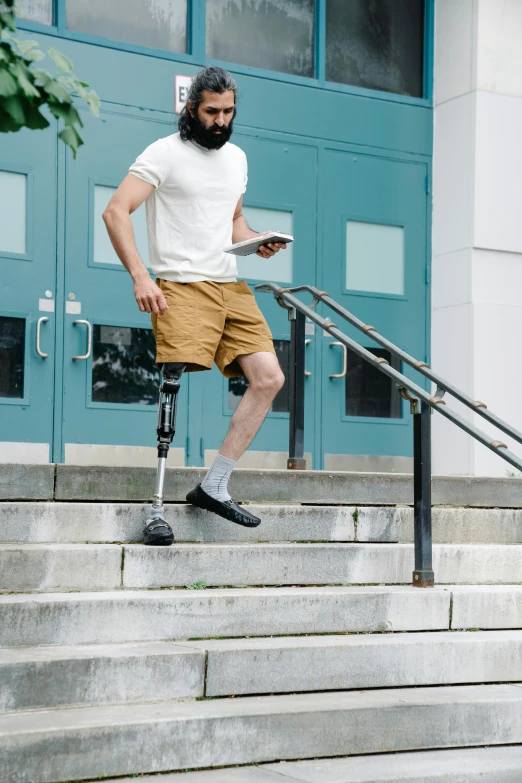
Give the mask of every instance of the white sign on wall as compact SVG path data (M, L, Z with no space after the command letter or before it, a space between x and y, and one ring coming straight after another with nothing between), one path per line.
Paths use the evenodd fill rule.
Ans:
M186 102L189 88L193 77L177 74L175 76L175 113L180 114L184 107Z

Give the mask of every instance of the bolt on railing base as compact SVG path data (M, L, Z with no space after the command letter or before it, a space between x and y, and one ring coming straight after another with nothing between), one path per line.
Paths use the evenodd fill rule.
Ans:
M423 570L415 570L413 573L413 586L424 588L429 587L434 587L434 571L429 569Z
M302 458L291 458L287 460L287 470L306 470L307 466L306 465L306 459Z

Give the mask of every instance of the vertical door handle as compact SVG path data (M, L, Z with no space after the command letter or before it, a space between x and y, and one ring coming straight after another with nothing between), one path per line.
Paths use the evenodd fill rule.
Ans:
M339 342L332 342L329 347L338 346L343 349L343 365L341 373L337 374L331 374L329 377L333 379L340 379L345 377L347 372L347 347L343 343Z
M36 347L35 345L36 352L40 357L44 359L48 358L49 354L41 352L40 338L41 340L41 327L42 323L48 322L49 318L47 317L40 317L37 322L36 329Z
M86 360L90 357L91 353L92 343L92 326L89 321L81 319L73 321L74 325L82 324L87 326L87 350L85 355L80 355L72 356L73 360Z
M306 377L310 377L312 374L312 372L310 372L305 369L304 374ZM305 342L305 347L309 344L313 343L311 339L306 339Z

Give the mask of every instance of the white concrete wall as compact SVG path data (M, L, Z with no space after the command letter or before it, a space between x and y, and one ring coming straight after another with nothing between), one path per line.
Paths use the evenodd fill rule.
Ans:
M433 296L432 368L522 431L520 342L522 330L522 0L435 0L434 147L433 262ZM433 472L503 476L516 470L437 414L433 415ZM448 398L448 402L469 420L522 455L522 448L482 419Z

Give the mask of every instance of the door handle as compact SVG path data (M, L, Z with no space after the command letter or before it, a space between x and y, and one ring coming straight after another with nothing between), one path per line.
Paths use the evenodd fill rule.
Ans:
M343 349L343 365L342 370L340 374L331 374L329 377L333 379L340 379L345 377L347 372L347 347L343 343L339 342L332 342L329 347L338 346Z
M312 372L310 372L305 369L304 374L307 378L308 377L312 376ZM305 342L305 348L307 345L312 343L312 340L310 339L306 339Z
M92 343L92 326L89 321L81 319L73 321L73 325L81 324L87 326L87 350L85 355L77 355L72 357L73 360L86 360L90 357L91 353Z
M35 347L37 355L44 359L48 358L49 354L41 352L41 346L40 342L41 338L41 327L42 323L48 322L49 318L47 317L40 317L37 322L36 329L36 345Z

